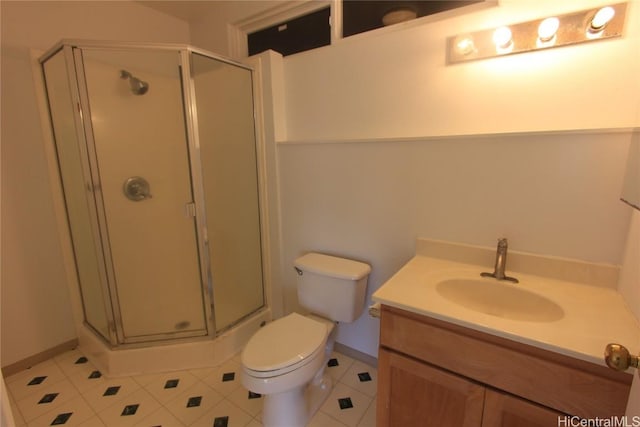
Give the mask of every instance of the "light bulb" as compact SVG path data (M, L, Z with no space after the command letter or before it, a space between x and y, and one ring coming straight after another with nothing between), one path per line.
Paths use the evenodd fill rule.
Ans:
M470 36L462 36L457 39L455 44L457 52L462 55L468 55L472 53L475 49L473 38Z
M558 30L560 20L556 17L550 17L543 20L540 24L538 28L538 37L541 42L550 42L555 36Z
M593 33L602 31L607 24L608 24L615 15L615 11L612 7L608 6L602 8L596 13L591 21L589 28L589 31Z
M499 51L506 51L512 47L512 34L510 28L506 27L501 27L496 29L493 34L493 41Z

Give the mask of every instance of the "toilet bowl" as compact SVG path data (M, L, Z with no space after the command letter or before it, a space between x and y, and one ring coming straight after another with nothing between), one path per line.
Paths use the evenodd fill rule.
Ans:
M326 398L331 389L331 381L324 369L333 349L334 339L334 322L312 315L304 316L295 312L268 324L251 337L241 355L241 382L248 390L264 395L262 422L265 427L302 427L306 424Z

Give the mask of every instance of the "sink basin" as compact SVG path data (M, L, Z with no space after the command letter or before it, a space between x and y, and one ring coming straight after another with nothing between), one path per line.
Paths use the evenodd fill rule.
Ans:
M494 279L448 279L440 281L436 285L437 292L446 299L469 309L494 316L513 320L537 322L554 322L564 317L564 311L559 305L545 297L521 288L514 284L500 282Z

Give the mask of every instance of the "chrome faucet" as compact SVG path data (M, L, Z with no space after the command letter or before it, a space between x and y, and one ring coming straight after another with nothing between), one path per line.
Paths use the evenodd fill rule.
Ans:
M506 276L505 272L508 246L507 238L500 238L498 241L497 248L495 265L493 273L483 272L481 274L482 277L492 277L498 280L504 280L509 281L515 283L519 283L518 279L511 277Z

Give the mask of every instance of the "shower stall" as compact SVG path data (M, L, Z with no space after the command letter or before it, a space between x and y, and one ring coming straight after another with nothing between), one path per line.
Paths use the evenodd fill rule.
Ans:
M111 350L153 346L215 338L265 307L259 196L259 180L252 68L188 46L63 41L40 58L44 79L58 167L85 323Z

